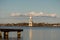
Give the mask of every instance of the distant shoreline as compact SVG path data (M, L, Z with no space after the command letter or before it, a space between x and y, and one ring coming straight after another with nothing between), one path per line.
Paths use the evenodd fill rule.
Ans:
M33 23L33 26L31 27L60 27L60 23L48 24L50 23ZM6 24L0 24L0 26L27 26L25 27L29 26L29 23L8 23Z

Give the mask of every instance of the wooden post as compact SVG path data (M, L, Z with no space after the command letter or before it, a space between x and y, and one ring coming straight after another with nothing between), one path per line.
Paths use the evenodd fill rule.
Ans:
M17 37L20 38L21 38L21 32L18 31L17 33Z
M2 32L0 30L0 40L2 37Z
M17 38L17 40L20 40L20 38Z
M8 32L4 32L4 38L7 39L8 39Z

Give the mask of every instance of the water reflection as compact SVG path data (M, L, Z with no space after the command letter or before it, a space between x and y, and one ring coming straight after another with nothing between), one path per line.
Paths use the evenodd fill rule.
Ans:
M21 38L17 38L17 32L9 32L9 39L8 40L60 40L60 28L21 27L23 29L23 32L21 33ZM0 40L6 40L2 38L2 39L0 39ZM2 37L5 37L2 35ZM19 27L20 28L20 27ZM3 33L2 33L3 34ZM7 39L6 39L7 40Z
M30 40L32 40L32 29L30 28L29 32L29 36Z
M10 38L6 39L2 38L0 40L22 40L22 38Z

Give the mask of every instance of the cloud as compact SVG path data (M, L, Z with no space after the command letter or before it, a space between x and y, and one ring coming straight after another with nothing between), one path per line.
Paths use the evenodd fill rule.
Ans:
M37 13L39 12L31 12L27 15L38 16L46 16L55 17L58 16L54 13L49 14L41 12Z
M50 14L49 16L54 17L58 16L55 14Z
M11 16L20 16L22 14L18 13L11 13L10 17Z
M28 13L23 13L25 14L19 13L11 13L11 16L47 16L52 17L56 17L57 15L53 13L49 14L41 12L30 12Z
M26 15L31 16L29 15L36 16L42 16L43 14L43 12L38 13L36 12L30 12Z

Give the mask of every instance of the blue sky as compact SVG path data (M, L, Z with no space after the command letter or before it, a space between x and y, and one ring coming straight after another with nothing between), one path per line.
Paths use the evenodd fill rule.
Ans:
M47 13L47 14L55 13L57 16L60 16L60 0L0 0L0 21L2 23L4 21L5 22L5 20L7 20L7 19L5 19L6 18L8 17L9 18L11 13L17 12L16 13L26 14L25 13L32 12L33 11L33 12L43 12L43 13ZM4 18L5 20L1 19ZM12 20L12 19L9 19L9 20ZM19 19L15 21L18 21ZM13 18L15 20L14 18ZM60 19L58 18L60 20ZM56 21L56 22L58 22ZM3 21L2 21L3 20ZM46 21L46 20L45 20ZM51 21L51 20L50 20ZM11 21L12 22L12 21ZM60 21L59 22L60 22Z

